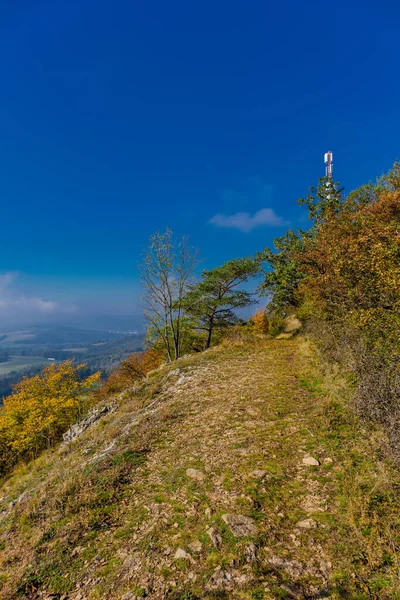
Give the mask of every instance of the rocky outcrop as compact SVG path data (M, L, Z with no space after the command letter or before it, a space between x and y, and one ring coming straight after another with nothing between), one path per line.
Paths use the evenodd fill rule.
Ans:
M95 423L102 417L107 414L114 413L117 409L117 405L115 401L109 404L101 407L95 407L89 411L88 416L75 424L68 430L63 434L63 444L64 446L68 444L73 440L81 435L85 431Z

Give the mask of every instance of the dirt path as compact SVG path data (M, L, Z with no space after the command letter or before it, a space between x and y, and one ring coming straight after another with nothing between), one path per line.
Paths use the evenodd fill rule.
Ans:
M342 406L325 393L299 340L282 340L214 349L207 353L181 361L167 371L155 373L141 391L126 399L118 412L85 436L48 469L60 469L60 461L66 464L53 476L52 487L64 509L42 506L41 515L48 514L40 535L34 530L35 545L28 560L36 565L37 576L29 597L26 564L18 582L28 598L47 597L77 599L114 598L191 599L200 598L251 598L255 600L282 598L398 598L394 574L398 568L397 555L380 532L379 514L368 508L374 485L380 490L389 485L385 466L368 458L369 437ZM399 519L387 516L387 526L395 531ZM152 408L137 413L138 401ZM71 484L75 481L75 495L71 500ZM382 559L385 552L392 558Z

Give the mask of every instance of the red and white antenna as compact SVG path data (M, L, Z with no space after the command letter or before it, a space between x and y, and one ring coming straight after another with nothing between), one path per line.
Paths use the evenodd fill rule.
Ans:
M329 181L332 177L333 165L333 154L330 150L324 154L324 160L326 167L326 176Z

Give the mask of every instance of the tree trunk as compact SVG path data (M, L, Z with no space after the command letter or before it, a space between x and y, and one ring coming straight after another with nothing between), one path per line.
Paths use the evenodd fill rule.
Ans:
M212 334L214 317L213 315L210 319L209 323L209 327L207 331L207 335L204 347L204 350L206 350L210 347Z

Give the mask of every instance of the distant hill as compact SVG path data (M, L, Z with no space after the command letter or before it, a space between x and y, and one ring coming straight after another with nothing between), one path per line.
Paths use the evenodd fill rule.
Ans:
M2 335L0 341L0 346L23 345L35 346L83 343L91 343L109 340L118 338L124 335L132 335L133 330L85 329L66 326L43 326L39 327L35 327L19 332L9 332Z
M8 332L0 336L0 355L11 357L0 364L0 404L1 398L11 393L13 385L19 381L23 375L33 375L46 365L48 359L53 358L58 361L74 358L81 363L85 363L89 372L101 371L105 375L116 368L131 353L143 350L144 344L144 333L134 333L130 330L100 330L76 328L69 326L37 326L28 330Z

